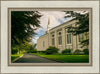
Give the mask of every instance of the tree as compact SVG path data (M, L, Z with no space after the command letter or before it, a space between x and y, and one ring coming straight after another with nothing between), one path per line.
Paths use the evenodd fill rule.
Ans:
M32 53L37 52L36 48L36 44L31 44L30 42L30 47L27 51L28 53Z
M86 39L81 41L81 43L83 46L81 47L87 46L88 48L89 42L89 36L88 38L89 34L89 12L85 11L82 12L84 13L72 11L65 11L67 15L67 16L64 17L66 18L71 17L74 19L72 20L77 20L76 24L74 25L76 26L69 26L68 28L68 32L74 34L72 35L77 35L85 33L86 35Z
M15 45L20 45L23 41L23 44L26 40L27 42L31 41L32 37L36 34L34 31L35 30L39 27L41 26L39 25L40 23L39 19L41 16L39 12L37 11L12 11L11 14L11 41L12 45L17 44Z
M18 44L20 45L15 44L14 43L12 47L11 45L12 51L11 49L12 53L13 54L18 54L26 52L29 50L30 50L30 48L31 44L30 44L26 41L23 43Z

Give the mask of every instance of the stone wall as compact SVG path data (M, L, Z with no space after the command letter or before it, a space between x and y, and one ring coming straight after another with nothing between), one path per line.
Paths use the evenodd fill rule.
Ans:
M39 38L37 41L37 50L40 51L45 51L48 47L48 43L49 45L48 40L48 34L46 34L40 37Z

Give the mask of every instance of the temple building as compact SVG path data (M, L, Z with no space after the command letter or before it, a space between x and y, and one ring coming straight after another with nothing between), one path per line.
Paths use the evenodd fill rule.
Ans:
M71 25L74 26L76 25L74 24L78 21L71 19L73 20L70 20L62 24L51 29L50 28L50 19L49 19L47 27L47 31L43 36L39 37L39 39L37 41L37 50L40 51L44 51L50 46L54 46L60 49L59 52L60 52L65 49L72 49L74 52L77 48L78 49L82 50L84 48L81 48L82 44L81 46L80 41L83 41L81 40L86 38L85 35L81 34L82 35L72 35L72 34L67 32L67 27Z

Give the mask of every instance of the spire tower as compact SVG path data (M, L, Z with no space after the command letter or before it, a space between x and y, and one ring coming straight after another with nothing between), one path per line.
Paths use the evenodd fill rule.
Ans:
M47 29L47 33L49 33L50 27L50 16L48 16L48 22Z

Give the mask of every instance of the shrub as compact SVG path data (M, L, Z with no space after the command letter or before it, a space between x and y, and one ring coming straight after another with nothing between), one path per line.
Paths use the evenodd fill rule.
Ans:
M28 50L27 53L37 53L37 50L35 49L31 50Z
M13 54L17 54L18 52L19 51L15 48L12 48L11 53Z
M12 45L11 48L11 53L14 54L20 53L20 49L18 45Z
M37 53L37 49L35 49L34 48L33 53Z
M62 51L62 54L70 54L71 53L71 49L66 49Z
M58 53L59 49L55 47L50 46L45 52L47 54L54 54Z
M89 49L83 49L84 54L89 54Z
M82 51L78 49L77 48L74 52L74 54L81 54Z
M46 51L37 51L37 53L44 54L45 54Z
M33 49L32 51L31 49L31 53L37 53L37 49Z

